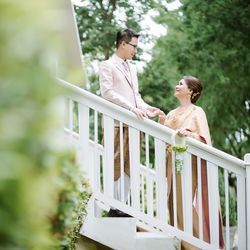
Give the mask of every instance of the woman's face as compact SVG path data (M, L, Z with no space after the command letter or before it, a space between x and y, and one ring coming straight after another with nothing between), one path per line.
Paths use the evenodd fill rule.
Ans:
M177 85L176 84L174 96L178 98L178 99L181 98L187 98L187 97L191 98L192 91L189 89L184 79L181 79Z

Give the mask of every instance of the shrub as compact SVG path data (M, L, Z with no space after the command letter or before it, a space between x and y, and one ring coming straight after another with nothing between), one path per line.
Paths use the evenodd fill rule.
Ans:
M61 188L58 198L58 204L57 213L52 219L52 231L57 242L59 249L67 249L71 250L75 249L75 244L79 234L80 227L82 226L83 220L86 214L87 203L89 199L91 194L88 183L82 176L83 176L82 172L77 165L72 154L71 157L65 157L61 168L61 172L60 176L59 181Z
M73 165L72 156L69 160L67 153L62 152L61 147L62 142L58 138L58 133L63 131L61 110L57 100L60 93L51 70L48 66L57 52L55 48L60 47L58 41L57 19L52 10L57 1L43 0L45 1L0 1L0 39L1 43L0 50L1 59L0 64L0 172L0 250L23 250L27 249L38 250L52 249L55 244L60 245L52 238L51 229L51 221L58 209L61 230L66 234L60 240L65 240L69 245L73 242L83 216L85 195L84 191L87 183L80 184L80 177L77 167Z

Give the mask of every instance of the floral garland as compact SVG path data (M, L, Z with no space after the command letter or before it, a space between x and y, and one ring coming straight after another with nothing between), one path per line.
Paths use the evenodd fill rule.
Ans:
M187 150L188 146L179 144L175 144L177 145L172 146L172 149L175 153L175 169L177 175L178 173L178 175L182 172L184 165L183 155Z

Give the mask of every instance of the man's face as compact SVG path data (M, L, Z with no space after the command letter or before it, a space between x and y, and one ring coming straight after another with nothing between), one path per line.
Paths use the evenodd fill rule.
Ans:
M134 37L133 37L130 42L126 43L127 42L123 42L124 54L125 59L132 59L136 53L137 52L138 42L138 38Z

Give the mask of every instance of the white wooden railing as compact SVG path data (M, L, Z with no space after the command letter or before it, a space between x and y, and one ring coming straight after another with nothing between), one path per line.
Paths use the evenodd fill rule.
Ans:
M62 80L58 80L65 91L67 122L65 129L68 144L75 145L78 155L78 160L89 180L93 191L93 198L98 204L108 208L111 206L131 215L138 220L137 224L147 230L156 231L160 233L173 235L202 249L219 249L219 219L218 212L220 204L219 195L219 181L218 174L220 170L224 175L225 201L225 249L230 249L229 206L229 192L228 175L232 172L236 177L236 182L238 249L250 249L250 154L245 155L245 161L241 160L212 147L190 138L186 139L188 149L184 157L185 167L182 174L183 186L183 202L184 232L176 227L176 216L175 217L175 226L170 225L168 219L167 192L166 163L166 145L172 143L171 138L174 131L148 119L142 120L137 119L133 113L126 110L82 89L72 85ZM129 138L131 182L130 197L127 203L125 202L123 184L121 188L122 198L121 202L114 198L114 120L118 121L121 129L125 123L129 129ZM191 155L197 156L198 162L198 203L200 209L202 195L201 184L201 159L207 160L208 178L210 225L210 244L202 240L202 220L199 219L199 238L193 237L192 194ZM176 215L176 192L174 188L174 214ZM123 150L121 150L121 169L123 169ZM124 183L124 174L121 170L121 183ZM202 218L202 209L199 210L199 218ZM104 135L104 144L102 140L102 131ZM175 174L173 174L173 182L175 182ZM124 133L120 132L121 139Z

